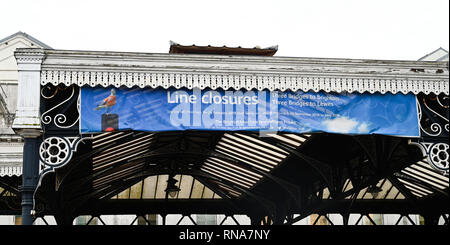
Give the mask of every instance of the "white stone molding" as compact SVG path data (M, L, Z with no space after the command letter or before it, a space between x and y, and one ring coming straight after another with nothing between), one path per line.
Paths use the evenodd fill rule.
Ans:
M41 64L44 57L44 53L42 49L22 49L22 51L16 51L15 54L18 66L19 77L18 84L18 89L17 106L15 118L12 127L16 132L20 131L27 134L31 131L32 137L36 134L35 130L40 130L41 128L39 115L40 95L40 82Z
M0 153L0 177L7 176L13 176L13 175L17 176L21 176L22 174L22 154L18 153Z
M0 135L0 177L5 176L21 176L22 172L23 148L23 140L20 136L14 135Z
M158 54L106 52L71 51L59 50L45 50L46 57L42 63L41 84L59 84L85 86L113 86L165 88L173 87L178 88L184 87L189 88L197 87L201 88L244 89L291 90L337 92L402 93L449 94L448 75L448 62L366 60L282 57L228 56L210 55Z
M18 163L20 164L12 164L10 163L6 165L0 165L0 177L7 176L21 176L22 174L22 162Z

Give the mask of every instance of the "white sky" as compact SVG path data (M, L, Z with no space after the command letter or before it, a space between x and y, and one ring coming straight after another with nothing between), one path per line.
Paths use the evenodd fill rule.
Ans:
M321 0L299 1L267 0L251 1L247 0L207 1L168 0L164 1L110 0L39 0L11 0L2 4L0 11L0 39L19 31L25 32L56 49L123 51L162 53L167 53L169 49L169 39L183 45L241 46L246 47L280 45L276 56L315 57L402 60L416 60L440 47L449 50L449 0Z

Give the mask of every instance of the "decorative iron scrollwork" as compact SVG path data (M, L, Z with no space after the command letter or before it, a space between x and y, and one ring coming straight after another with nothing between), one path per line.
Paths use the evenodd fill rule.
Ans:
M52 136L44 139L40 145L39 149L40 167L39 176L38 189L44 176L48 173L53 171L57 168L62 167L69 163L80 142L90 137L85 137L83 138L78 136L72 137L64 137Z
M418 142L413 144L418 146L422 151L424 156L426 156L426 160L430 166L448 176L449 174L449 160L450 156L449 151L449 143L437 142L432 143L430 142Z
M44 100L44 106L45 110L41 116L41 121L44 127L49 129L53 126L59 129L68 129L75 128L80 119L80 97L75 95L79 94L79 89L74 85L69 87L65 87L62 85L55 86L47 85L41 88L41 95Z
M445 175L449 175L449 139L448 141L449 133L449 96L444 94L437 95L433 94L426 95L420 93L417 97L418 101L418 116L420 124L421 138L412 143L419 146L431 167L441 172Z
M49 168L53 169L54 168L64 166L68 162L69 162L72 156L74 151L76 151L77 146L81 139L80 137L57 137L53 136L55 137L50 137L45 139L41 144L39 150L40 159L41 163L44 167L44 171Z
M432 94L428 95L419 94L417 97L419 101L418 106L419 117L420 125L422 136L427 137L449 137L449 96L444 94L436 95Z
M45 175L51 172L55 171L56 168L60 168L64 166L69 163L72 158L74 152L76 152L79 144L81 142L85 139L89 139L91 137L85 137L83 138L78 136L72 137L65 137L53 136L44 139L39 147L39 180L34 195L36 195L36 192L39 188ZM38 212L43 211L44 206L40 207L36 206L36 202L34 202L34 210Z
M430 163L431 161L433 165L440 170L446 170L448 173L449 165L449 145L444 143L436 143L431 145L429 153L429 157Z
M41 157L41 161L46 165L53 167L57 167L64 164L71 156L71 149L69 141L65 138L55 137L51 137L46 139L41 143L39 151Z

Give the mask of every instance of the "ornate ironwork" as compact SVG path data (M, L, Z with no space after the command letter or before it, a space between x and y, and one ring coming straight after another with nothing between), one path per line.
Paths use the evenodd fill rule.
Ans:
M418 106L419 118L421 131L423 137L449 137L449 96L444 94L436 95L433 94L429 95L425 95L421 94L417 96L419 101Z
M80 98L79 94L80 89L74 85L67 87L63 85L54 86L52 85L46 85L41 88L42 106L43 110L41 116L41 121L44 132L44 138L39 148L40 166L40 180L47 173L68 163L72 157L73 153L76 150L78 143L83 139L78 136L78 125L80 117Z
M414 142L413 144L417 145L422 151L426 159L430 166L448 176L449 174L449 145L447 141L447 143L437 142Z
M435 169L442 172L445 176L449 174L449 143L448 139L449 135L449 96L444 94L437 95L433 94L428 95L420 94L417 96L418 102L418 114L421 132L421 138L412 142L421 149L428 163Z
M50 85L46 85L41 88L41 96L44 100L44 106L45 111L41 115L41 121L44 129L50 129L55 126L58 129L76 129L78 125L80 118L80 98L79 94L80 89L74 85L68 87L64 87L63 85L54 86Z
M79 142L81 138L77 137L49 137L42 142L39 149L40 159L43 164L47 167L52 167L50 168L58 167L62 166L70 160L72 156L72 152L76 150L76 147Z
M77 137L62 137L52 136L44 139L39 148L39 157L40 167L39 176L38 189L41 183L41 181L46 174L55 170L55 168L59 168L64 166L70 161L80 142L87 138Z

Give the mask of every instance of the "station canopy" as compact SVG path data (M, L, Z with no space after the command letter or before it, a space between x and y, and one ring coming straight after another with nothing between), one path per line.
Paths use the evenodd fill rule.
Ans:
M447 120L447 128L443 127L442 134L448 134L448 64L444 62L429 62L306 58L241 55L189 54L178 49L178 53L159 54L22 49L15 56L41 55L41 122L44 133L40 150L41 164L41 178L36 194L37 213L42 215L63 209L68 216L89 214L204 213L246 214L259 221L268 216L276 223L292 223L313 213L417 213L424 214L448 213L448 140L436 147L444 171L431 165L428 158L418 145L432 126L425 118L426 114L420 103L431 97L445 105L441 108ZM170 196L168 190L172 182L178 191ZM199 47L188 47L183 50L194 50ZM301 215L294 220L293 214Z

